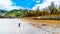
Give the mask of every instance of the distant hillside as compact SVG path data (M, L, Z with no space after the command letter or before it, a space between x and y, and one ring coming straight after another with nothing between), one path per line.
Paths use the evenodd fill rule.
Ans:
M7 17L19 17L20 15L20 10L17 10L15 9L10 11L3 16Z
M8 12L5 10L1 10L0 8L0 17L3 13L4 14Z

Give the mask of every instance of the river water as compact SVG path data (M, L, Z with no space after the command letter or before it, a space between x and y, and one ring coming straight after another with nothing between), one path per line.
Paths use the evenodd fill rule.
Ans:
M34 27L31 25L22 21L23 20L17 19L0 19L0 34L53 34L51 32L47 32L38 28ZM20 27L18 27L18 24L21 23Z

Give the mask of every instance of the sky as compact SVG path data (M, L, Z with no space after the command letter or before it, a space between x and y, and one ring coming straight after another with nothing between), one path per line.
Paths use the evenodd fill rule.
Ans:
M12 3L13 1L16 5L17 6L21 6L27 8L33 8L31 7L35 6L35 4L42 3L44 1L42 0L12 0Z
M55 5L60 5L60 0L0 0L0 9L7 10L20 9L30 9L34 10L37 9L38 5L40 9L42 9L50 5L52 1L53 1Z

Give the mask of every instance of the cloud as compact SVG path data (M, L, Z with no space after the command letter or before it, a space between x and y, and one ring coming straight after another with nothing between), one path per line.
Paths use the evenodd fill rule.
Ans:
M38 0L36 2L38 3L42 1Z
M44 0L43 3L39 4L37 4L31 9L33 10L37 9L38 5L40 9L42 9L47 7L52 3L50 2L54 2L55 5L59 6L60 4L60 0Z
M14 3L10 0L0 0L0 9L7 10L17 9L24 8L20 6L16 6L14 5L13 7L13 4L16 4Z
M42 1L38 0L33 0L33 2L36 1L36 3L40 3Z

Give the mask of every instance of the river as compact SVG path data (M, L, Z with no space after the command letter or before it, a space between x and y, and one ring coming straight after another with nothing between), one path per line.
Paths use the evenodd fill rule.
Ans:
M0 34L53 34L49 32L47 32L38 28L34 27L31 25L22 21L23 20L17 19L0 19ZM20 22L21 24L21 26L19 28L18 25Z

